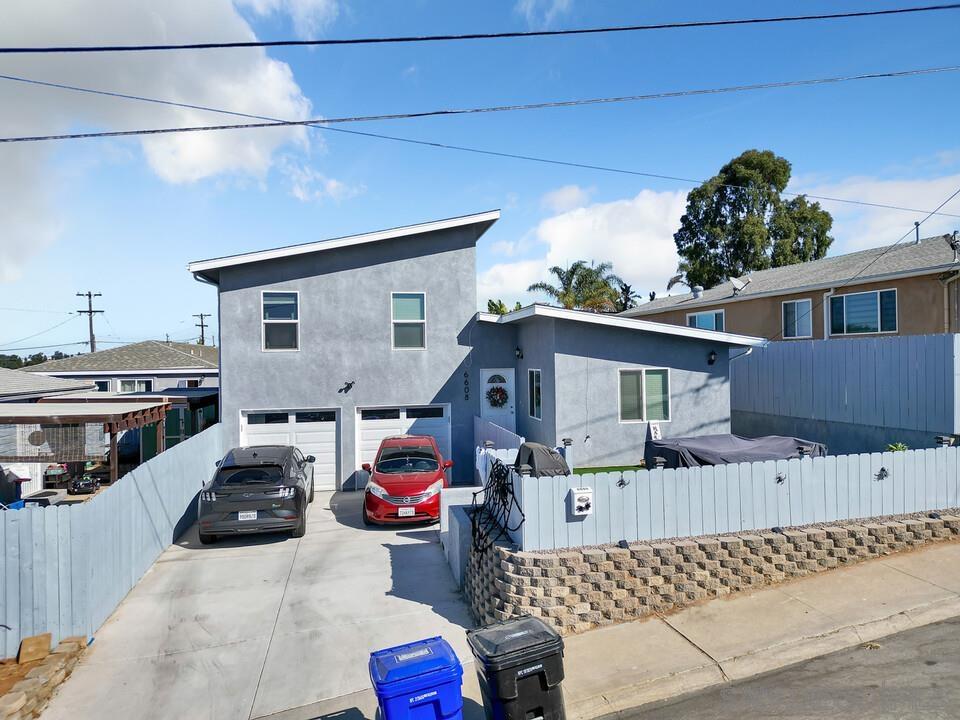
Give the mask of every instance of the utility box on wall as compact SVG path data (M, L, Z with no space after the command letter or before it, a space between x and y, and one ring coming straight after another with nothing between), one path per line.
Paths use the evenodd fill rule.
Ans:
M593 489L589 487L580 487L578 488L572 488L569 492L568 499L570 516L579 517L593 514Z

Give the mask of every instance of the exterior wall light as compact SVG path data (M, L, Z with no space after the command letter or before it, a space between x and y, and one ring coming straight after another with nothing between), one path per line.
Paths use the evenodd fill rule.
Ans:
M520 346L517 346L515 350L515 355L517 359L523 359L524 355L522 350Z
M711 350L708 356L708 365L714 365L718 357L716 350Z

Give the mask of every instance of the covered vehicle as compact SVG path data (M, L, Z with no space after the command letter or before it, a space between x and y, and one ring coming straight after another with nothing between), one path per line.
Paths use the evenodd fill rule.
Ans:
M539 443L531 442L525 442L520 447L513 467L518 473L531 475L535 477L566 476L571 474L565 458L555 449Z
M304 456L297 448L290 446L252 446L233 449L218 463L214 476L202 489L198 503L199 540L204 544L213 543L219 535L284 531L291 531L294 538L305 535L307 505L314 499L313 470L314 456Z
M400 435L386 438L382 441L374 464L364 463L361 468L370 474L364 493L362 516L364 524L385 523L434 522L439 520L440 506L440 490L448 486L445 471L453 466L453 461L443 459L435 439L431 436Z
M646 468L655 468L658 464L657 458L663 458L665 468L676 468L798 458L803 455L817 457L826 455L827 449L824 444L799 438L778 436L767 436L756 438L748 438L731 434L720 434L695 437L667 438L647 441L645 451Z

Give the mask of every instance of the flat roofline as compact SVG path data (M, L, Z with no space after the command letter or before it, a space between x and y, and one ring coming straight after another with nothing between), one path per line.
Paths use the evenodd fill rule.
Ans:
M720 342L731 345L754 347L764 345L767 341L762 338L694 328L632 318L616 315L573 310L544 305L531 305L501 316L488 313L478 313L478 321L507 324L535 317L543 317L567 320L645 332Z
M500 209L489 211L366 233L340 237L313 242L196 261L189 263L186 269L200 279L216 284L212 277L204 273L227 267L347 247L470 225L486 225L481 234L500 218Z

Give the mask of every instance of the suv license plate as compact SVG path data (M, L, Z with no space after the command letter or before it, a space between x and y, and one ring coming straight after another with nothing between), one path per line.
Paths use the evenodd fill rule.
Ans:
M257 520L257 511L238 511L238 520L240 521Z
M399 507L398 510L398 517L413 517L415 514L415 507Z

